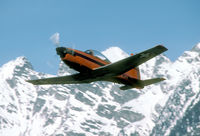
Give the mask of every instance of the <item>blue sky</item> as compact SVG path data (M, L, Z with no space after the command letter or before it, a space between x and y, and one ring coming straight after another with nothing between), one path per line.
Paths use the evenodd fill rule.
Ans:
M26 56L36 70L42 72L53 74L56 74L58 68L59 58L56 56L55 47L49 39L51 35L57 32L60 33L60 41L61 45L71 47L82 50L93 49L102 51L112 46L117 46L129 53L141 52L158 44L163 44L169 49L165 54L172 60L174 60L182 54L185 50L189 50L198 43L200 42L200 7L199 9L200 1L196 0L123 0L19 0L15 1L9 0L0 0L0 65L19 56Z

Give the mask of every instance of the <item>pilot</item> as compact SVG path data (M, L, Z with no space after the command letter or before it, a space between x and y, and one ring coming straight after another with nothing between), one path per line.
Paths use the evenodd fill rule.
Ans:
M91 50L87 50L86 53L94 56L93 51Z

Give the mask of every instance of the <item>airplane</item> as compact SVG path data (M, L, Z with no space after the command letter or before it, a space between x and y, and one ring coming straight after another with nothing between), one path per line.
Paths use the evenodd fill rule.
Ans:
M133 88L141 89L145 87L146 86L160 82L166 79L162 78L156 78L144 80L141 80L139 68L138 66L153 58L162 53L168 50L168 49L161 45L157 45L157 46L142 52L135 55L132 55L126 58L113 63L112 63L101 53L95 50L86 50L85 52L69 48L63 47L57 47L56 49L57 55L59 55L62 61L71 68L79 72L75 74L71 75L55 77L46 78L33 80L28 80L26 81L35 85L41 85L62 84L74 84L89 83L97 81L105 81L112 82L124 85L120 87L121 90L125 90Z

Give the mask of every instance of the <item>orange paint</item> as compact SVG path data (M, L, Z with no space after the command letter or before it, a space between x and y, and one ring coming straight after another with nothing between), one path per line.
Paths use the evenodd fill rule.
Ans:
M72 50L76 53L81 54L81 55L93 60L91 61L85 58L78 55L74 55L74 56L70 54L66 54L66 56L61 60L66 60L71 62L79 64L80 66L84 66L92 70L96 69L97 68L101 67L102 66L93 62L94 61L99 62L100 63L104 65L110 64L109 63L94 56L78 50L70 49ZM134 68L130 70L121 75L117 76L117 77L125 80L129 80L127 79L130 78L140 79L140 75L139 70L138 68ZM131 55L133 55L132 53Z

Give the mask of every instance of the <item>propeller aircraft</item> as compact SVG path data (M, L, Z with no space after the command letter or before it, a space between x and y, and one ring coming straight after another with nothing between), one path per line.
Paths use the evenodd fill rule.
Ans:
M97 51L93 50L86 50L85 52L69 48L63 47L57 47L56 50L57 53L60 57L63 62L71 68L79 72L75 74L71 75L56 77L32 80L28 80L26 81L35 85L64 84L72 84L89 83L97 81L108 81L124 85L120 87L121 90L125 90L133 88L141 89L145 87L146 86L165 80L164 78L156 78L144 80L141 80L139 68L138 66L166 51L168 49L161 45L159 45L152 48L142 52L135 55L132 55L126 58L113 63L110 62L104 55Z

